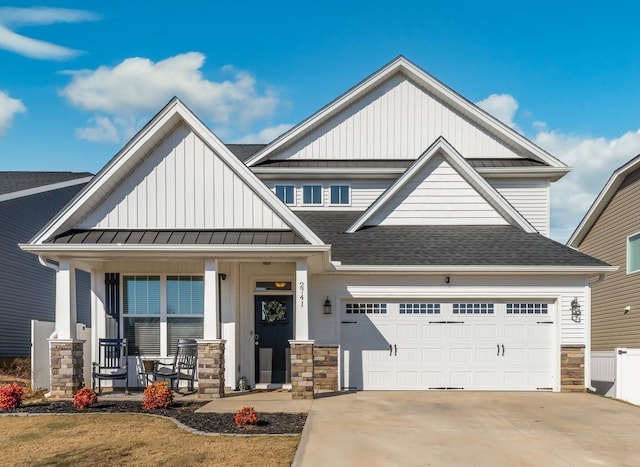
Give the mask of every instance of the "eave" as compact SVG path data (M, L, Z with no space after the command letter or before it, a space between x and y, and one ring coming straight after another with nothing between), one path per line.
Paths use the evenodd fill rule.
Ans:
M585 276L617 271L619 267L615 266L535 266L509 265L447 265L425 266L387 265L343 265L338 262L332 262L333 270L340 273L366 274L388 274L392 273L403 274L447 275L451 274L462 275L473 275L477 274L494 275L508 274L513 275L585 275Z

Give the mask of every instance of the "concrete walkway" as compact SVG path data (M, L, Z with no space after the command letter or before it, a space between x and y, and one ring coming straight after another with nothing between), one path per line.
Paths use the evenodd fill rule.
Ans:
M588 394L446 392L361 392L316 399L313 403L295 460L293 465L306 467L321 466L456 466L579 466L640 465L640 407Z

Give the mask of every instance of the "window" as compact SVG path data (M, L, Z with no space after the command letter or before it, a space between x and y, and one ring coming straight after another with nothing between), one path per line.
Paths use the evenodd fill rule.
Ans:
M303 188L303 204L315 204L319 205L322 204L322 185L304 185Z
M350 203L349 190L349 185L332 185L330 188L330 203L336 205L347 205Z
M506 314L548 314L548 304L544 303L508 303L506 306Z
M181 338L203 338L204 297L204 282L202 276L123 276L123 317L124 337L127 338L130 355L145 355L162 356L162 343L166 343L167 357L175 353L177 340ZM166 304L163 308L161 297L164 289ZM166 326L161 325L166 321Z
M494 304L486 303L453 303L453 314L494 314Z
M627 273L631 273L640 270L640 233L632 236L628 237L627 254Z
M295 187L292 185L275 185L275 192L278 198L286 204L289 205L295 205Z
M403 314L407 315L414 314L440 314L440 303L399 303L399 314Z
M347 303L346 306L346 314L387 314L387 303Z

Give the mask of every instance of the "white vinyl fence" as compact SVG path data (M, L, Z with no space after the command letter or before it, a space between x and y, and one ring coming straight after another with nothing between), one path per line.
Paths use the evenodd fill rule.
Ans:
M45 389L50 390L50 352L48 340L54 331L55 325L53 322L48 322L31 320L31 385L34 390ZM84 370L83 375L85 384L91 385L91 329L82 324L77 324L77 338L85 341L83 346L84 358Z
M596 389L596 393L610 397L615 397L616 365L615 351L591 351L591 386Z
M633 404L640 405L640 349L616 348L616 376L615 397Z

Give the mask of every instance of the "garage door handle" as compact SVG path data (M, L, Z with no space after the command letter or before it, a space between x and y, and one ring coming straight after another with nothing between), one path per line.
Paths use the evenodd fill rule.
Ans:
M389 344L390 354L391 357L393 354L393 348L391 344Z
M502 356L504 356L505 348L504 350L504 345L502 345Z
M398 345L394 344L394 348L395 356L397 356L397 346Z
M500 346L501 345L497 344L497 356L500 356Z

